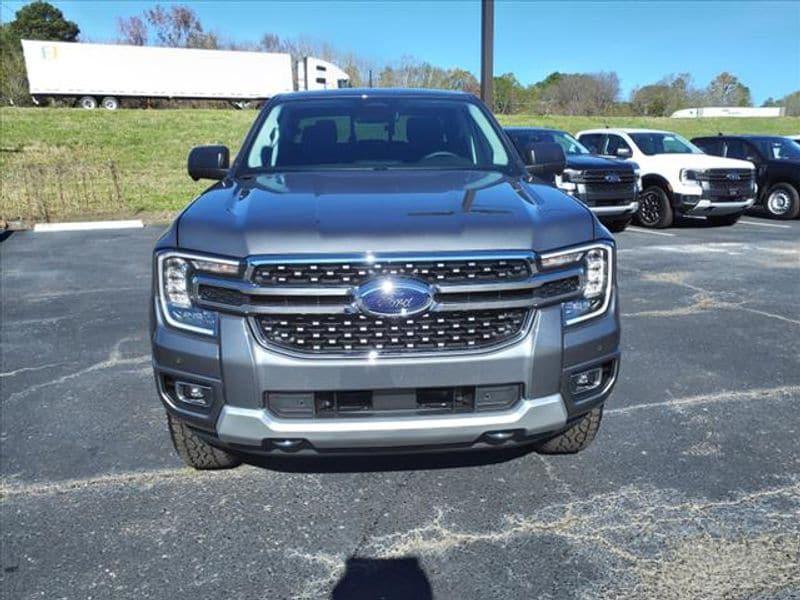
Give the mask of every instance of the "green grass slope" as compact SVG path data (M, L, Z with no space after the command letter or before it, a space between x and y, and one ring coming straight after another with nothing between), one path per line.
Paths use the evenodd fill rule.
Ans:
M235 153L256 115L254 111L184 109L176 110L122 110L114 112L56 108L1 108L0 113L0 219L33 221L132 215L139 214L162 219L186 205L208 183L191 181L186 174L186 157L191 147L201 144L223 143ZM653 127L677 131L688 137L719 132L779 134L800 133L800 118L675 120L666 118L602 118L555 116L514 115L500 117L503 125L531 125L553 127L575 132L584 128L610 126Z

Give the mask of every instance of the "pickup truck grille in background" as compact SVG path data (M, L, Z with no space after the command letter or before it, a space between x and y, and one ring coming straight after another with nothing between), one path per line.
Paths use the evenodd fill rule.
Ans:
M598 169L596 170L581 171L578 175L573 175L569 180L579 183L608 185L621 184L632 184L636 182L636 177L633 171L623 170L625 171L610 171ZM610 182L605 179L609 174L619 178L619 182Z
M753 183L754 171L747 169L711 169L699 177L704 195L718 201L723 201L727 200L734 201L754 196Z
M255 317L261 336L269 344L293 351L322 354L345 354L350 353L367 354L373 351L382 354L394 354L418 352L455 351L483 349L503 344L521 334L529 315L529 309L439 312L433 312L400 319L378 318L359 314L353 315L267 315Z
M637 195L636 182L636 177L633 171L621 171L589 170L571 176L570 180L577 183L577 190L573 195L589 206L605 206L626 205L634 201ZM612 181L605 180L608 175L614 175L616 180Z
M422 261L412 260L391 262L381 261L369 262L329 263L323 262L295 264L288 262L262 265L255 267L253 274L254 283L265 286L277 285L282 286L294 285L303 286L357 286L372 278L389 275L412 277L423 280L430 284L488 283L525 280L531 275L527 260L520 259L478 259L476 260L454 260Z

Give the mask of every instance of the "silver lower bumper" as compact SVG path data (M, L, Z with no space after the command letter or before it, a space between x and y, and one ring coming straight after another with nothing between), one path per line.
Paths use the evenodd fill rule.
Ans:
M727 202L716 202L706 199L700 199L695 206L688 210L686 214L695 215L726 215L741 212L753 206L756 199L752 198L743 201Z
M548 396L522 400L511 410L493 414L447 415L419 418L376 418L316 420L300 420L278 419L264 409L248 409L225 405L222 410L217 423L217 434L222 442L260 446L264 440L305 440L317 449L346 448L421 446L472 443L487 433L511 430L523 431L526 435L558 430L565 425L568 415L560 393Z
M590 210L596 215L601 217L606 216L621 216L632 215L638 211L639 203L635 201L627 204L614 206L589 206Z

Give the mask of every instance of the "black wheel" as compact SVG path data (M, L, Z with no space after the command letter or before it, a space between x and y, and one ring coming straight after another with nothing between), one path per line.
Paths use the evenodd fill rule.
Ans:
M798 190L789 184L784 183L780 183L772 186L768 191L764 201L764 206L768 214L773 218L785 220L796 218L800 213L800 194L798 194Z
M235 455L210 445L202 439L180 420L168 414L167 416L170 435L175 449L180 456L187 465L199 470L227 469L238 466L242 461Z
M567 430L543 443L537 448L537 452L544 454L569 454L581 451L590 445L594 439L600 426L603 410L603 405L600 405L583 416L577 423Z
M743 213L738 213L736 214L713 216L708 216L707 218L710 224L717 226L731 226L738 222Z
M672 224L674 216L668 195L663 189L657 186L651 186L643 191L639 198L639 209L636 215L637 222L644 227L655 228L664 228L668 227Z
M607 219L602 222L610 232L615 233L624 231L631 221L633 217L622 217L624 218Z

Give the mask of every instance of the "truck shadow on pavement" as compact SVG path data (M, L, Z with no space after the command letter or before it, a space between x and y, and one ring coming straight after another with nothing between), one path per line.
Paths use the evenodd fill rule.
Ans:
M433 600L432 587L417 557L407 557L388 559L375 559L351 557L347 559L345 571L331 592L331 600L381 599L386 600Z
M432 470L491 465L510 461L535 451L531 444L499 448L488 448L427 454L421 453L417 454L409 453L362 455L280 455L244 457L245 462L250 465L280 472L295 473L345 473Z

